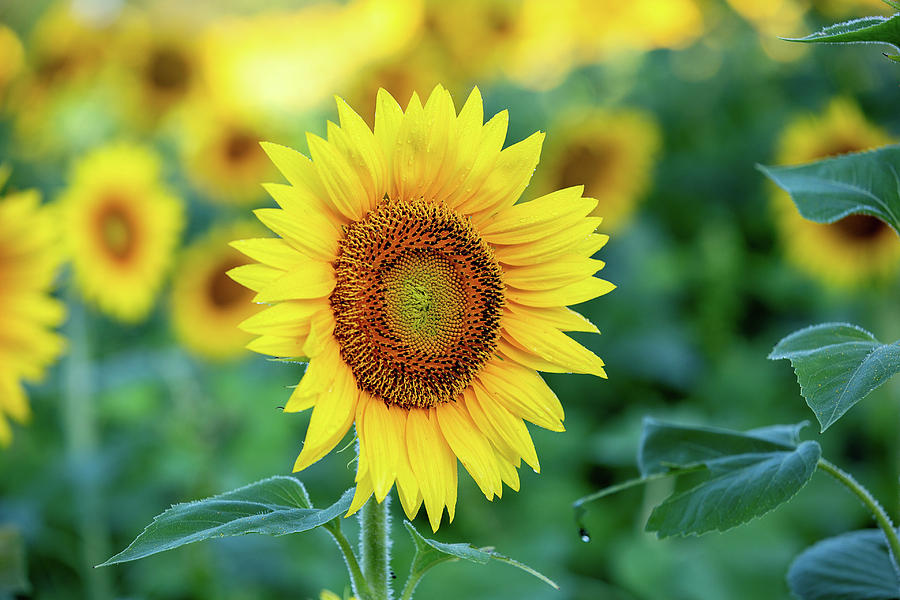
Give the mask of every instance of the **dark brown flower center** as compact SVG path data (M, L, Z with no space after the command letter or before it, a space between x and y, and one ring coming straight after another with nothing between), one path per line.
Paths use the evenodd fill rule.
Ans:
M175 48L158 47L151 55L147 64L146 77L151 87L165 93L179 94L186 91L190 82L191 70L189 62L182 52Z
M340 345L342 358L351 367L359 388L387 402L406 407L426 407L451 400L465 389L496 348L503 302L503 288L499 267L489 247L466 220L448 208L422 201L402 202L387 201L361 220L348 225L334 266L337 283L330 300L335 319L334 334Z
M207 296L211 305L218 309L226 310L238 304L244 306L252 296L252 292L226 275L227 271L246 263L236 259L230 258L224 261L209 273L206 284Z

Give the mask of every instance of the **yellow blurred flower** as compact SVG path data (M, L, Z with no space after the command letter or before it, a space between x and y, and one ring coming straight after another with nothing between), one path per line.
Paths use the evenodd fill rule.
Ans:
M122 321L135 322L145 318L150 310L171 261L183 223L183 210L180 201L162 184L160 159L150 150L141 146L118 143L99 148L80 159L73 167L68 186L59 199L64 238L73 266L75 280L85 299L95 304L103 311Z
M41 205L38 193L34 191L9 193L0 200L0 434L0 445L8 445L13 437L8 418L24 424L31 414L22 381L38 381L43 375L44 371L64 350L65 340L52 330L63 321L65 316L65 306L50 294L62 255L59 250L58 231L51 211ZM9 175L9 170L0 168L0 189Z
M344 3L320 2L291 11L267 11L251 17L224 19L211 26L202 36L202 55L211 90L220 98L230 101L236 110L273 115L296 112L315 106L339 88L358 71L399 52L409 44L421 27L421 0L353 0Z
M180 21L171 15L161 16L133 12L124 16L118 35L111 41L115 47L114 65L116 69L114 75L131 122L140 128L155 127L174 110L203 89L204 76L197 42L198 36L192 23Z
M233 359L244 353L246 345L253 337L238 328L238 324L259 310L251 302L253 293L227 276L226 271L249 262L245 256L228 245L230 241L259 235L260 229L254 222L217 227L185 249L174 275L171 302L172 321L176 335L182 344L200 357L213 360Z
M437 530L445 508L451 521L456 511L458 459L489 500L501 495L503 484L518 490L518 468L523 460L536 471L541 468L525 420L553 431L564 431L560 401L536 371L585 373L605 378L602 360L563 332L597 330L587 319L567 308L611 291L613 284L593 276L604 264L591 258L609 237L593 233L601 219L589 217L597 201L582 197L582 186L557 191L529 202L517 203L537 164L544 135L540 132L504 149L508 118L505 110L484 124L482 97L476 88L458 114L449 93L438 85L424 103L415 94L404 111L385 90L378 94L374 133L348 105L338 100L339 124L328 128L328 140L308 135L311 159L283 146L266 145L266 151L291 184L266 186L282 208L255 211L261 222L282 237L236 241L233 245L259 263L234 268L229 275L256 292L255 302L272 304L243 323L244 330L259 335L247 348L276 357L305 357L310 365L285 406L287 413L312 409L311 421L294 470L303 470L329 453L355 423L360 448L352 515L373 495L382 502L395 484L404 510L411 519L424 503L432 529Z
M622 227L630 218L642 196L648 189L661 141L659 127L651 114L635 109L594 108L588 111L566 113L550 126L543 167L536 176L535 187L536 193L547 193L553 190L581 184L585 185L585 195L599 200L594 214L603 216L602 230L610 232Z
M804 0L728 0L729 6L742 17L754 26L759 34L759 41L764 51L770 58L781 61L797 60L808 52L808 47L804 44L787 44L780 37L801 37L810 32L804 22L804 17L808 9L808 2Z
M180 153L186 173L191 182L211 200L231 204L247 204L259 200L264 193L261 182L274 180L277 173L260 146L261 139L271 139L272 128L254 119L236 113L217 109L210 100L202 99L186 108L180 133Z
M319 597L319 600L356 600L355 596L347 596L346 594L342 597L329 590L322 590Z
M15 132L20 142L16 147L16 151L29 156L58 152L63 149L77 147L88 138L97 137L97 130L103 126L94 116L99 114L105 118L118 109L115 103L106 103L102 111L97 108L98 100L105 92L102 76L116 26L106 21L96 21L75 11L73 5L69 2L56 4L43 13L29 36L26 56L27 68L9 93L9 107L14 115Z
M779 189L775 189L772 201L777 225L787 257L801 269L827 283L842 287L852 287L867 281L883 279L895 275L900 267L900 241L892 229L874 217L862 215L851 215L831 224L818 224L802 218L788 195ZM894 142L886 132L868 122L856 104L849 99L839 98L831 101L822 114L800 116L787 125L779 139L776 159L778 164L792 164L805 163L835 155L866 150Z

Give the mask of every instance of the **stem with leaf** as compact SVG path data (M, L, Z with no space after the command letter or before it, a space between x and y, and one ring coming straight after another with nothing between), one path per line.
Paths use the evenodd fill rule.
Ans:
M857 482L854 477L824 458L820 458L817 466L830 475L856 495L873 514L878 525L882 530L887 540L894 565L900 574L900 539L890 517L881 505L871 494L868 489Z

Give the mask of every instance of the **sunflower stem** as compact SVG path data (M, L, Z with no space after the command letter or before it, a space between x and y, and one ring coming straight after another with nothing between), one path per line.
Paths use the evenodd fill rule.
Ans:
M360 567L352 547L349 541L343 533L340 526L340 519L336 519L324 526L334 540L338 547L341 551L350 575L351 587L355 596L359 600L368 600L372 596L365 578Z
M886 538L894 567L898 574L900 574L900 539L890 517L882 506L871 494L868 489L858 483L852 475L844 471L826 459L820 458L817 466L827 473L850 490L853 494L857 496L873 514L878 525L882 530Z
M70 294L68 303L70 313L67 328L67 336L70 341L69 353L63 364L63 421L70 471L73 475L74 503L81 546L80 557L82 576L86 586L86 597L92 600L105 600L113 597L112 588L108 570L92 568L110 555L108 535L104 519L98 478L101 472L97 467L97 436L96 409L93 394L93 377L90 363L87 318L83 305L76 299L74 294Z
M380 503L376 501L374 497L369 499L360 511L360 554L363 573L370 589L370 600L392 600L392 591L390 581L390 517L389 512L390 496Z

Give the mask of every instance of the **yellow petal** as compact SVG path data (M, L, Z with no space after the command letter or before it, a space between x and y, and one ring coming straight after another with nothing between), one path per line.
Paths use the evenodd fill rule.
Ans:
M498 493L501 487L501 481L493 450L487 440L477 427L467 412L454 401L438 406L435 412L443 435L451 449L470 474L489 501Z
M313 410L301 453L298 457L293 468L294 472L305 469L331 451L347 432L353 420L359 395L355 380L349 368L342 363L335 373L331 386L323 392L323 397L318 400Z
M312 407L318 398L331 384L336 372L341 368L341 358L336 344L328 344L318 355L310 359L305 372L299 383L295 388L285 407L284 412L299 412Z
M370 210L381 199L386 191L386 167L383 155L374 135L360 115L355 112L342 99L338 98L337 103L341 129L343 136L335 140L340 150L347 158L349 163L359 165L358 174L370 200ZM328 140L332 139L331 132Z
M334 288L335 280L333 267L329 264L316 261L308 261L307 263L296 269L286 273L282 272L281 276L273 280L257 290L257 294L252 301L260 303L271 303L284 300L321 298L328 296ZM228 273L231 273L243 267L238 267Z
M544 132L536 132L524 140L506 148L500 154L491 172L471 202L462 204L460 209L465 212L473 212L472 221L477 225L486 221L502 210L512 206L519 198L531 179L539 159L542 145L545 136Z
M247 349L258 353L281 358L298 358L306 356L303 348L306 338L306 334L301 332L296 335L291 337L287 337L270 335L264 335L249 342L246 346Z
M313 163L303 154L287 147L269 142L261 142L261 146L272 161L290 183L306 192L312 197L317 198L321 201L325 200L326 193L318 177Z
M339 212L352 221L361 220L368 210L370 203L363 186L355 170L331 143L315 135L308 133L307 138L311 156L323 185L332 203Z
M581 281L593 275L605 266L603 261L580 257L574 256L566 256L550 262L517 267L508 267L503 270L503 280L507 285L512 286L520 290L545 290L559 288Z
M301 266L311 259L291 247L284 239L276 238L258 238L231 241L229 245L241 252L255 261L282 270L289 270ZM276 209L268 209L280 213L284 212Z
M403 119L403 111L396 101L385 89L381 88L377 91L374 125L374 136L381 149L386 165L392 164L397 139ZM388 189L388 193L394 193L393 189Z
M597 200L582 197L583 186L575 186L553 192L530 201L517 204L500 212L480 226L479 230L484 238L489 242L497 244L519 244L540 239L552 234L566 231L583 219L596 207Z
M508 111L501 111L489 120L481 129L478 142L474 144L473 150L474 154L464 163L463 158L459 159L462 167L453 178L459 183L453 188L446 190L446 196L444 200L446 204L455 210L460 210L460 206L465 203L469 203L474 196L474 192L481 187L499 158L502 146L505 140L508 124Z
M418 481L432 530L437 531L444 508L451 496L448 487L455 484L456 460L442 435L426 410L422 409L411 409L408 414L406 432L407 448L412 469Z
M264 309L241 322L239 328L247 332L259 335L272 335L287 336L294 335L299 332L309 332L308 322L312 314L329 307L326 299L309 299L285 301Z
M487 392L513 414L552 431L565 431L561 422L564 418L564 411L557 397L538 374L533 370L508 361L492 360L479 373L477 378Z
M368 459L371 477L376 498L380 503L389 492L397 476L398 468L398 456L401 451L405 451L403 447L405 439L405 426L395 419L383 400L371 397L365 392L361 392L357 418L357 430L359 434L361 447L365 448Z
M572 305L588 301L611 291L617 287L609 281L589 276L581 280L556 289L534 290L524 290L513 287L507 288L505 295L511 300L522 305L534 307L548 307Z
M514 415L504 408L501 404L491 397L480 384L473 382L472 386L477 404L500 437L536 472L540 472L540 466L532 440L525 424L521 418Z
M537 241L514 245L498 245L493 248L495 257L499 262L513 266L537 264L549 261L557 256L577 252L584 241L596 228L602 220L598 218L584 218L568 229L542 238Z
M593 333L600 333L596 326L584 316L565 306L545 307L540 308L527 306L508 301L505 305L505 309L517 314L527 321L539 322L545 325L569 332L573 331Z
M248 264L239 266L229 270L226 274L236 282L254 291L258 291L284 275L284 271L269 266L258 264Z
M590 374L606 378L606 374L603 368L603 361L593 353L557 329L528 322L511 312L506 312L501 318L501 329L503 333L517 342L521 347L548 362L563 367L570 372Z
M24 423L28 421L31 413L25 392L21 384L14 377L5 377L0 380L0 415L4 414L8 415L20 423Z
M326 262L332 261L337 255L339 232L330 218L317 210L308 210L303 213L290 212L285 209L258 209L253 212L263 224L282 238L290 246L306 256ZM262 262L268 262L261 259L256 259Z
M569 369L549 362L530 352L521 347L515 340L511 340L506 337L501 336L498 345L497 351L500 356L536 371L551 373L569 373Z

